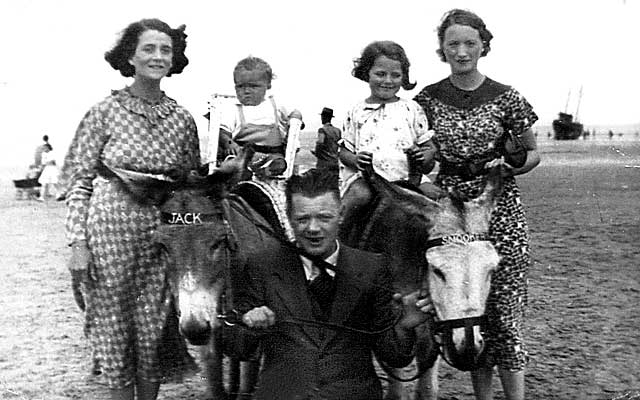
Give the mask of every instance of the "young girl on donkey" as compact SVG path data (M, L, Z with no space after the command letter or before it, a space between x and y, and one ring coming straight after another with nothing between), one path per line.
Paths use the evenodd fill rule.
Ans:
M433 147L430 141L432 133L429 129L426 115L420 106L414 101L400 98L397 94L401 87L406 90L412 89L417 85L409 80L409 61L403 48L397 43L390 41L377 41L368 45L354 64L353 76L369 84L370 96L359 102L347 113L343 126L343 132L339 154L340 162L341 193L343 197L344 219L345 225L356 219L370 201L372 196L368 185L363 179L360 171L372 164L376 172L389 181L407 181L414 186L420 185L423 173L430 171L432 166L424 160L433 160L432 156L424 157Z
M412 89L417 85L409 80L409 72L410 63L403 48L397 43L390 41L376 41L365 47L352 72L353 76L369 84L370 96L359 102L347 113L343 126L343 132L339 154L343 221L340 228L342 237L360 236L360 224L371 203L372 193L367 182L362 178L361 171L373 165L375 171L390 182L396 182L418 188L426 174L433 168L433 160L431 139L432 133L429 129L427 118L421 107L415 101L400 98L397 94L401 88L408 90ZM402 396L402 382L391 380L386 399ZM429 180L425 179L424 190L430 185Z

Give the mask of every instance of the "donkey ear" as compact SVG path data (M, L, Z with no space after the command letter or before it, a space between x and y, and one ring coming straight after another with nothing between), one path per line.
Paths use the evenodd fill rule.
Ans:
M420 218L424 217L430 221L434 215L441 207L437 201L431 199L421 192L401 187L388 181L377 173L373 172L367 179L372 189L383 199L390 201L390 203L399 208L406 213Z
M124 187L135 199L144 203L159 204L164 200L167 194L171 189L172 185L176 182L173 177L161 174L142 173L115 167L112 167L100 162L97 166L98 173L106 178L117 179Z
M481 206L494 208L502 195L503 187L503 175L506 168L502 165L496 165L490 169L487 177L487 181L483 192L477 199Z
M475 199L468 201L464 203L465 212L466 216L465 221L466 228L469 233L485 233L488 231L491 214L501 197L503 189L503 165L497 165L490 169L485 187L483 193Z

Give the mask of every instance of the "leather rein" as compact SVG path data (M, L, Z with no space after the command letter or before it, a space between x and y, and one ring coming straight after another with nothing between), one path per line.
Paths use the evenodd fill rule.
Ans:
M404 315L402 309L391 323L378 330L367 330L355 328L336 323L296 317L295 318L281 319L277 320L277 323L304 325L343 331L354 333L374 336L387 332L395 327ZM311 260L315 263L322 265L326 268L333 269L336 268L324 260L308 253L282 236L269 226L255 220L243 210L235 209L240 213L256 227L279 242L283 246L293 251L297 254L305 257ZM231 292L231 270L233 262L227 262L224 297L222 304L222 310L216 317L223 321L226 325L231 326L240 324L244 325L242 321L241 316L237 310L233 308L233 298ZM225 231L225 235L228 243L235 243L231 247L233 252L237 252L239 248L232 228L228 222L229 218L229 207L228 203L223 201L223 210ZM362 280L362 282L373 286L390 293L395 294L396 292L390 288ZM237 257L228 257L227 260L233 259L237 259Z
M229 202L222 201L222 215L225 241L227 245L225 250L230 253L225 266L225 286L219 313L215 316L229 326L243 324L240 314L233 306L232 288L230 284L232 275L231 270L234 266L234 260L238 260L237 253L239 249L235 234L229 222ZM336 323L296 317L276 321L280 323L311 326L367 335L378 335L395 328L404 315L402 309L392 323L378 330L363 330ZM235 209L240 213L257 228L278 241L282 245L302 256L307 258L328 268L336 268L321 259L308 253L291 242L275 231L272 227L255 220L243 210ZM467 331L475 325L483 325L486 321L486 316L474 317L440 321L434 320L435 329L432 337L447 330L458 328L463 328ZM458 234L430 240L426 243L428 248L455 243L468 243L472 241L488 240L487 236L482 234ZM410 382L420 378L434 363L425 368L426 363L419 363L418 370L415 375L408 378L403 378L395 375L387 365L380 361L378 362L387 375L400 382ZM445 355L442 344L433 340L433 344L436 348L436 356L441 354L447 363L457 368ZM427 268L420 266L418 273L418 282L425 282ZM387 287L363 281L362 282L393 294L397 292ZM424 287L420 291L420 299L428 296L428 289ZM207 218L207 222L213 222L213 218Z

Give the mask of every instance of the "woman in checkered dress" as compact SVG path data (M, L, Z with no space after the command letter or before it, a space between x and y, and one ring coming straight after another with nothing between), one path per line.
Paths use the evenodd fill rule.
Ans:
M155 399L163 373L161 360L168 344L178 353L172 361L178 364L189 361L184 342L178 341L167 278L167 265L153 245L151 234L159 223L160 210L149 202L137 201L114 180L100 174L99 162L115 167L145 173L166 174L173 170L189 170L199 166L199 149L196 125L190 113L161 91L160 84L163 77L182 72L188 61L184 53L186 45L184 27L173 29L161 21L153 19L137 21L128 26L113 49L105 54L105 59L124 76L134 78L132 85L115 91L88 111L80 123L65 160L62 173L67 192L66 230L73 252L69 263L75 287L82 282L86 315L86 331L97 363L114 399L146 399ZM173 333L173 341L168 341L166 336Z
M478 16L466 10L452 10L446 13L438 30L440 47L438 52L442 60L450 65L451 76L425 88L414 98L425 110L434 133L433 141L440 164L436 184L449 190L455 190L471 199L482 193L486 180L486 163L502 160L503 134L507 129L521 136L527 148L526 160L520 165L514 160L506 159L504 164L509 173L504 182L504 191L492 215L489 234L501 258L500 264L492 277L492 285L487 304L487 313L489 320L486 344L487 363L471 374L477 399L492 399L491 385L493 365L497 365L507 399L524 399L524 374L526 354L522 338L522 321L527 300L527 274L530 262L528 229L518 187L513 176L526 173L538 165L539 159L534 136L530 129L537 117L529 103L515 89L492 80L479 72L477 68L478 59L489 52L492 35Z

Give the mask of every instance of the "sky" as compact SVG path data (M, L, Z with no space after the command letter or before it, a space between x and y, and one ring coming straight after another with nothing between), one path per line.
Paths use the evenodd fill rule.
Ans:
M161 88L194 115L202 135L206 130L207 103L213 93L233 94L233 66L249 54L269 61L276 75L271 91L280 105L301 110L309 130L320 126L319 113L323 106L332 107L338 116L368 95L368 84L351 77L353 61L367 44L375 40L394 40L404 47L411 62L410 78L418 83L415 90L399 92L401 97L412 98L422 87L447 77L450 68L438 59L436 29L444 12L453 8L470 9L482 17L493 36L490 53L479 61L479 71L495 80L513 86L529 100L540 118L539 125L549 125L559 111L576 112L580 87L582 91L578 119L586 125L640 124L637 95L640 91L640 0L428 0L356 0L352 1L250 0L236 1L190 0L115 0L101 1L79 0L0 0L0 41L4 50L0 73L0 165L28 165L43 134L48 134L57 153L62 157L83 114L111 92L132 83L110 67L102 57L129 23L144 18L160 18L174 27L186 23L188 65L182 74L163 79Z

